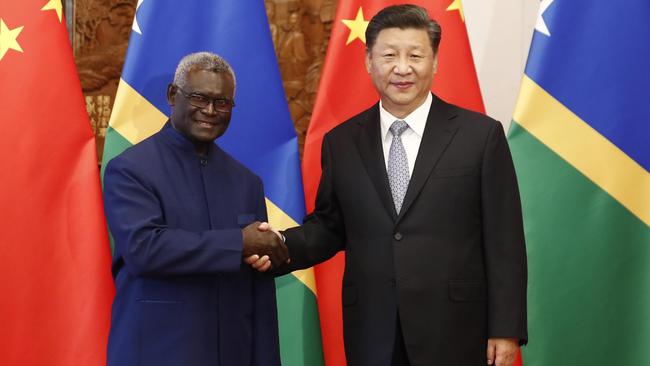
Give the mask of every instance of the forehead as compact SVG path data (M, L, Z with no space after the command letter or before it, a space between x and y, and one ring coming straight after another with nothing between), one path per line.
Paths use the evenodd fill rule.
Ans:
M430 41L426 29L410 28L400 29L402 28L387 28L382 30L378 33L376 41L373 46L373 50L386 48L413 49L417 48L422 49L431 49Z
M234 87L234 82L232 76L227 72L216 72L198 69L199 70L190 70L187 75L187 88L194 92L215 93L232 94Z

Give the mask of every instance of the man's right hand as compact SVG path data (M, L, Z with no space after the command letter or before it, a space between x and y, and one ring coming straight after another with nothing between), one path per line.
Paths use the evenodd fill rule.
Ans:
M269 257L273 267L277 267L288 261L289 257L288 249L281 239L276 234L271 231L261 231L257 228L262 224L257 221L248 225L242 230L243 240L243 248L242 255L244 258L248 258L254 255L261 257L265 255Z

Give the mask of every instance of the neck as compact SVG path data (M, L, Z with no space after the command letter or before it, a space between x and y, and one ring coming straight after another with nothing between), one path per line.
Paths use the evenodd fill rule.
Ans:
M173 122L174 121L171 121L171 125L174 130L190 142L191 142L194 147L194 150L197 156L207 156L208 150L209 152L209 147L212 142L202 142L194 140L193 138L182 131L176 128L176 127Z
M393 108L395 107L390 108L385 105L384 104L384 108L392 115L399 119L403 119L413 112L414 109L407 109Z
M194 147L196 155L202 157L203 157L207 156L209 147L209 143L193 142Z
M391 103L390 101L382 100L382 107L392 115L399 119L403 119L409 115L418 108L423 105L427 98L426 94L420 101L407 105L402 105Z

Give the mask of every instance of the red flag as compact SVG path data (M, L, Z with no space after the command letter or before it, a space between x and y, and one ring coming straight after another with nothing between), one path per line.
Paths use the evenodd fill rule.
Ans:
M363 111L378 101L379 97L373 86L365 68L365 29L370 18L386 6L401 3L400 1L355 0L351 1L339 1L314 110L305 143L303 161L303 174L307 211L313 211L316 192L320 176L320 154L323 135L336 125ZM485 112L472 58L460 0L420 0L411 2L428 9L430 16L440 23L442 30L442 38L439 50L439 63L432 90L444 100L476 111ZM345 365L343 341L341 305L341 282L344 263L343 253L316 267L318 301L324 352L327 366Z
M0 6L0 148L0 170L2 174L0 196L0 313L0 365L106 365L105 353L110 320L110 306L114 290L110 274L110 252L102 205L94 138L90 127L62 13L61 0L29 0L25 1L1 1Z

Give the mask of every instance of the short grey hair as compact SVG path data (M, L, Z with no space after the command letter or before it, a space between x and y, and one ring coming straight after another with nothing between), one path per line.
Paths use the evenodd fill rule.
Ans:
M176 85L182 88L186 87L188 74L192 71L201 70L205 70L217 73L222 73L226 72L232 76L234 86L236 87L236 80L234 72L229 63L219 55L209 52L199 52L186 55L180 61L176 69L173 82Z

